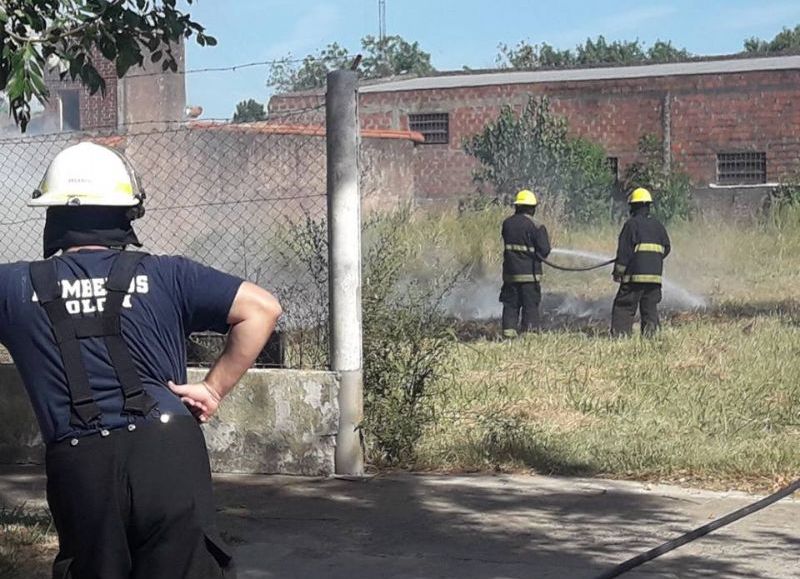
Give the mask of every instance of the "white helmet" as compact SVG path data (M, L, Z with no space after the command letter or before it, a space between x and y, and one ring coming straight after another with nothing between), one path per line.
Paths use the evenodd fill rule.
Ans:
M47 169L39 187L28 202L28 206L94 206L131 207L140 206L145 196L139 184L132 167L124 156L111 148L89 142L83 142L66 148L57 154Z

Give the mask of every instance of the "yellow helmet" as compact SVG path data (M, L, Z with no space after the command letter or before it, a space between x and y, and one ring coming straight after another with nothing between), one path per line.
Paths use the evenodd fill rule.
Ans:
M522 190L517 193L514 203L515 205L532 206L536 206L538 203L536 196L532 191L528 190Z
M628 200L628 204L639 203L652 203L653 201L651 193L646 189L641 187L636 189L629 195Z

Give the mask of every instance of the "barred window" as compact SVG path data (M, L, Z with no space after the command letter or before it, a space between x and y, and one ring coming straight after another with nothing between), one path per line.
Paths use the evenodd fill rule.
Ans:
M737 153L718 153L717 158L717 183L723 185L733 185L766 183L767 178L766 161L766 152L739 152Z
M606 162L608 169L610 173L613 177L615 181L619 181L619 161L618 157L607 157Z
M423 113L421 114L409 114L409 130L422 133L425 138L425 144L445 144L449 143L449 113Z

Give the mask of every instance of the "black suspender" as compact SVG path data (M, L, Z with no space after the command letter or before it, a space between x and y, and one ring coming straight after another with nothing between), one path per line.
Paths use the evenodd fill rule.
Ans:
M123 413L145 416L155 407L156 403L146 392L143 387L128 347L121 334L120 317L123 301L134 277L136 268L146 254L141 252L121 252L113 264L106 283L107 299L102 319L113 319L116 325L113 333L104 334L106 344L112 363L122 387L125 398Z
M127 345L121 335L120 314L124 299L134 277L137 266L146 253L123 251L115 259L105 285L107 292L105 307L98 317L74 317L68 313L57 277L56 261L52 260L34 262L30 264L31 283L51 323L64 366L72 404L72 426L86 426L100 418L101 413L94 400L81 353L79 339L91 337L104 337L111 360L124 394L124 413L145 416L157 405L144 389Z
M49 261L39 261L30 264L31 281L40 303L44 307L54 331L56 342L59 348L64 367L69 388L72 405L72 417L71 422L72 426L88 425L99 418L101 413L94 400L81 354L80 345L70 315L67 311L65 303L61 296L61 288L58 283L55 262Z

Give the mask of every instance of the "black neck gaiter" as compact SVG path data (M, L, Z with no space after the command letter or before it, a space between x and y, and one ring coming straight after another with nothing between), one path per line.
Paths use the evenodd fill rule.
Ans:
M118 207L84 206L79 207L60 206L47 208L43 239L43 250L45 259L60 251L71 247L87 245L98 245L112 247L123 247L127 245L141 246L128 217L128 208Z

